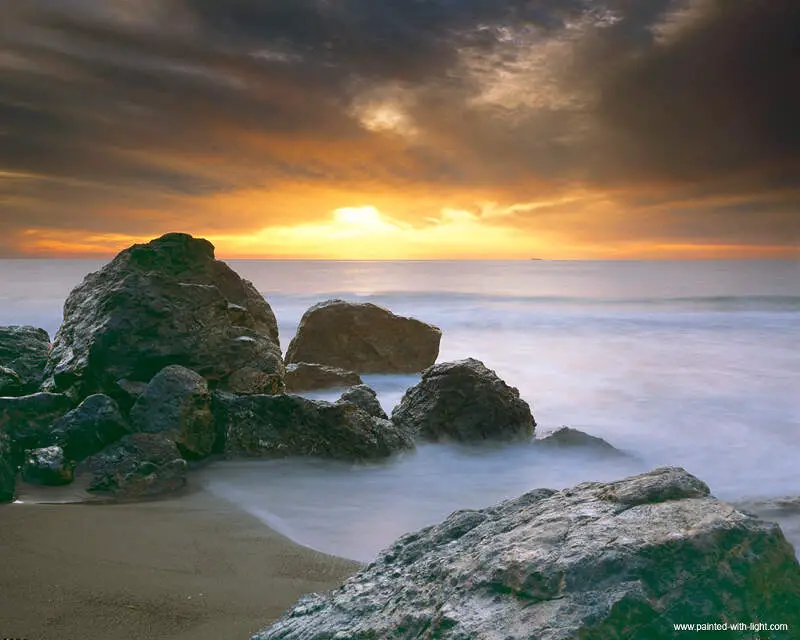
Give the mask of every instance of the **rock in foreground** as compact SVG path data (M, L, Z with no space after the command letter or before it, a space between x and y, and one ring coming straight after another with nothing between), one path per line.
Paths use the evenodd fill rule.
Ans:
M357 373L336 367L301 362L286 366L285 383L285 389L287 393L294 393L321 389L359 385L363 382Z
M789 624L789 632L771 632L770 639L791 640L800 626L800 566L778 526L744 514L710 496L706 485L680 468L665 468L611 483L585 483L564 491L536 490L482 511L457 511L442 523L402 537L373 563L329 594L305 596L271 627L254 636L253 640L319 640L369 638L415 640L562 640L578 638L585 640L664 640L676 637L674 623L777 622ZM753 632L738 634L728 632L728 637L751 638Z
M21 468L22 479L26 482L33 484L49 486L58 486L71 483L74 478L75 462L66 458L63 449L59 446L51 446L46 448L35 449L29 452Z
M315 305L307 310L301 320L296 334L288 347L285 360L287 364L304 362L322 364L362 373L416 373L433 364L438 356L441 332L438 328L415 319L398 316L386 309L370 303L352 303L341 300L329 300Z
M69 411L73 405L69 398L61 394L56 394L41 392L25 396L0 398L0 430L4 430L10 438L13 450L17 453L27 449L33 449L53 444L52 426L55 421Z
M518 390L509 386L480 361L471 358L463 360L437 364L424 371L420 382L405 393L399 405L394 408L391 419L395 423L414 432L419 438L430 441L440 441L479 442L487 440L507 441L529 439L534 435L535 422L528 404L520 398Z
M237 396L225 393L215 393L213 407L216 423L225 442L225 453L229 456L316 456L357 461L383 458L414 447L412 436L385 419L376 418L351 402L339 401L334 403L309 399L289 394Z
M214 259L214 247L209 241L175 233L124 250L100 270L87 276L70 294L65 304L63 324L56 335L46 370L45 388L66 393L78 401L94 393L105 393L121 403L130 402L129 386L136 382L147 382L166 365L179 364L199 372L214 386L225 388L227 381L241 370L266 372L279 381L283 374L277 326L272 310L252 284L242 279L224 263Z
M0 328L0 366L13 371L20 381L19 387L14 388L9 383L9 390L13 389L13 395L22 395L33 393L38 390L43 378L45 368L51 348L50 337L44 329L37 328L30 326L5 326ZM1 395L12 395L4 391Z
M119 441L85 460L76 469L75 475L90 474L88 491L106 493L116 498L125 499L152 496L176 490L184 486L186 482L187 463L182 457L174 442L162 434L135 433L124 437Z
M53 425L51 433L52 441L61 446L66 457L71 460L80 461L98 452L130 432L130 428L124 419L116 402L110 397L100 394L96 394L86 398L80 405L57 420Z
M213 417L211 411L211 399L206 381L198 373L177 365L170 365L156 375L131 410L130 417L133 430L150 433L166 433L175 443L186 459L199 459L207 456L212 452L216 437Z

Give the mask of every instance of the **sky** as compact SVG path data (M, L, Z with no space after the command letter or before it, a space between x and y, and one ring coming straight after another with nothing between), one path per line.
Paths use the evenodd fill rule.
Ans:
M800 2L793 0L60 0L2 0L0 7L0 257L103 257L166 232L183 231L212 240L220 257L316 259L590 259L798 258L800 248Z

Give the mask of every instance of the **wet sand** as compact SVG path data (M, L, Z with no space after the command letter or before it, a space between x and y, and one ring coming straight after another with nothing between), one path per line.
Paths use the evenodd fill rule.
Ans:
M16 504L0 506L0 637L33 640L213 640L245 640L283 613L302 593L332 589L358 570L358 563L329 556L295 544L230 503L200 490L157 501L121 504Z

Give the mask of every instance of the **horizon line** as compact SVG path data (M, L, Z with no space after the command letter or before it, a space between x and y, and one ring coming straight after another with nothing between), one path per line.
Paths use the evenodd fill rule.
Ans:
M371 258L367 259L351 258L300 258L278 257L227 257L215 256L215 260L226 261L291 262L365 262L369 263L380 262L716 262L778 261L785 262L800 261L800 255L795 257L763 256L720 257L638 257L616 258ZM104 255L52 256L31 255L4 256L0 255L0 260L74 260L79 261L102 260L112 261L119 253Z

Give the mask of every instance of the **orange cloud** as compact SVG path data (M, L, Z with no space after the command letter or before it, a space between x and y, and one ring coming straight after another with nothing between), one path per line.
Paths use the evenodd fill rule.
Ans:
M218 258L231 258L388 260L397 259L527 259L533 257L552 259L621 259L794 258L799 254L795 245L709 241L689 243L651 233L651 240L631 239L624 230L636 217L621 209L614 197L582 191L555 199L501 205L490 201L468 208L443 206L446 199L429 196L417 200L375 196L361 201L351 194L328 190L324 192L275 196L268 193L246 192L213 198L199 203L207 220L219 215L219 221L200 230L183 228L177 219L172 227L163 226L150 235L95 233L44 228L27 230L19 236L19 252L31 255L106 256L166 231L179 230L206 237L216 245ZM310 215L295 222L281 222L279 217L265 215L261 226L231 232L231 217L255 222L260 211L273 206L304 207ZM407 206L416 207L416 215L408 217ZM329 202L337 203L335 208L324 207ZM636 235L648 235L641 228Z

